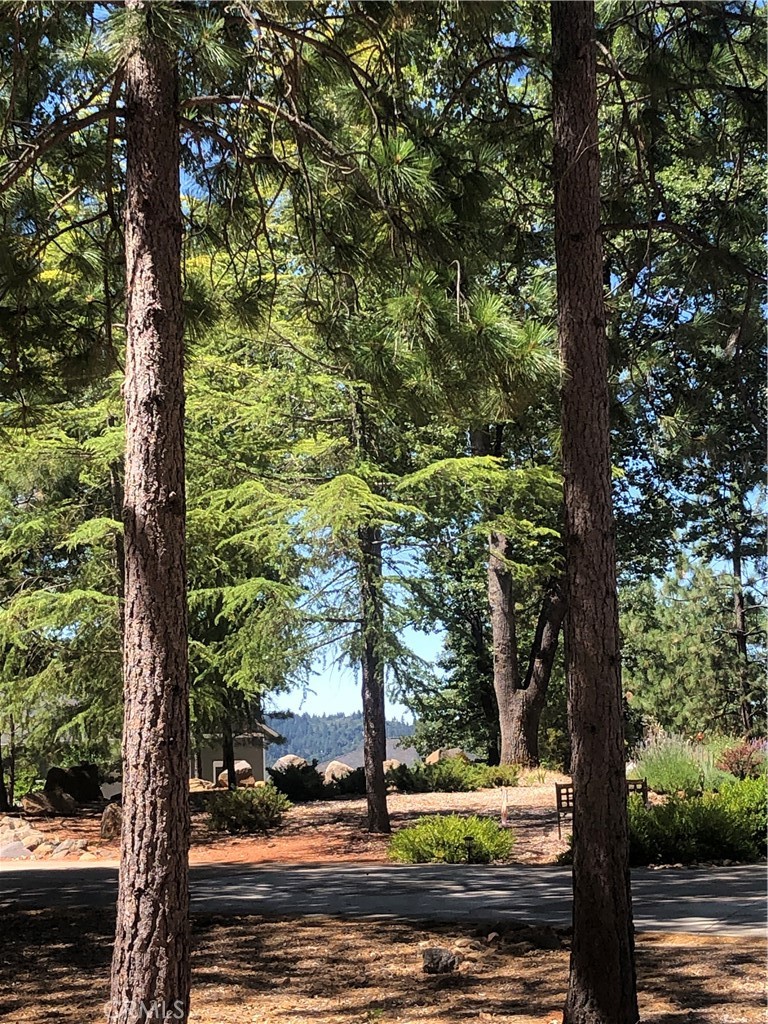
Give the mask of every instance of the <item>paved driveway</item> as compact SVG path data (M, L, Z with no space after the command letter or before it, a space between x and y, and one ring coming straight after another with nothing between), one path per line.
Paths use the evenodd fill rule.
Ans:
M571 923L571 877L569 868L512 865L508 867L420 865L408 866L363 865L319 866L208 865L191 867L192 911L228 914L325 914L355 917L388 917L467 921L522 920L561 924ZM635 871L632 877L636 929L750 935L766 935L766 877L764 865L715 869ZM108 907L115 903L117 866L75 864L24 864L0 867L0 908Z

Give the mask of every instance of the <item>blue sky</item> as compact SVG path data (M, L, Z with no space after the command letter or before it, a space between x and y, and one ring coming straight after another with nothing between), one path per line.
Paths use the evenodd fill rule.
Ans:
M280 709L316 714L331 713L353 713L361 710L360 678L359 670L354 671L348 667L330 664L324 666L318 665L317 673L310 682L310 692L305 693L300 686L281 696L275 702ZM426 634L409 629L403 638L418 657L434 662L441 649L443 637L441 633ZM387 698L387 717L404 717L410 720L412 716L404 706Z

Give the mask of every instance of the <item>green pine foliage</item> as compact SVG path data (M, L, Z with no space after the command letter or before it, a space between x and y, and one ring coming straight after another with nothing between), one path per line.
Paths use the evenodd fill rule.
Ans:
M742 667L733 643L733 578L700 562L679 561L677 567L660 581L649 580L621 590L622 665L625 691L631 694L631 706L667 730L691 736L702 733L736 734L744 729L740 711L745 682L754 714L763 716L765 705L764 679L766 653L762 633L757 629L762 611L757 601L747 601L748 621L755 634L750 638L749 663Z

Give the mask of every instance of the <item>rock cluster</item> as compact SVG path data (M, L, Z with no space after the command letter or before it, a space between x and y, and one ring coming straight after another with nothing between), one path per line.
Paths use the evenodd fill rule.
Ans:
M26 794L21 800L25 814L37 816L64 816L76 814L78 805L101 801L102 794L98 779L98 767L94 764L84 763L68 768L51 767L47 774L43 790Z
M6 816L0 819L0 860L21 859L63 859L79 852L81 859L95 859L95 855L87 851L87 841L70 839L58 840L39 831L23 819Z

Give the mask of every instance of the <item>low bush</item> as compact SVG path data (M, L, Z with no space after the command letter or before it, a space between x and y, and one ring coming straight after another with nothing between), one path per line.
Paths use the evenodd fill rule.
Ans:
M326 799L331 795L326 789L323 777L316 769L317 762L313 760L313 764L299 765L292 764L282 769L268 769L273 785L293 803L299 803Z
M728 860L753 862L766 852L768 781L764 776L758 779L726 782L718 793L709 792L700 797L684 798L672 796L665 803L646 808L640 796L630 796L629 803L630 865L641 866L651 863L690 863L699 861ZM562 864L572 863L572 837L568 836L569 849L558 857L558 862Z
M718 798L725 807L739 819L741 827L754 843L759 851L764 854L768 845L768 780L764 774L759 777L733 781L725 783L718 794Z
M411 793L434 792L469 792L484 788L509 787L517 785L519 777L519 768L515 765L488 766L483 764L468 762L461 758L450 758L428 765L418 762L410 766L401 765L387 773L387 782L403 792Z
M755 841L751 823L746 812L740 812L720 794L708 793L703 796L688 798L670 797L666 803L646 808L640 797L632 797L629 802L630 848L630 863L635 866L651 863L686 863L726 859L741 861L755 861L760 853Z
M766 771L766 750L764 741L750 740L731 746L722 751L716 762L717 768L732 775L740 780L757 778Z
M520 769L518 765L510 764L506 765L491 766L479 765L475 766L481 770L481 777L483 784L482 788L490 788L513 787L517 786L520 775Z
M365 771L363 767L358 767L347 774L338 778L325 786L326 796L331 796L335 795L345 797L350 797L365 796L367 791L365 775Z
M402 828L393 837L390 843L389 854L392 860L409 863L486 863L508 857L514 843L514 838L510 831L502 828L493 820L476 816L466 817L453 814L425 816L413 825Z
M215 793L208 804L210 828L219 831L226 831L233 834L263 832L280 825L284 814L291 806L289 800L272 785L261 787Z

